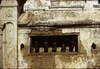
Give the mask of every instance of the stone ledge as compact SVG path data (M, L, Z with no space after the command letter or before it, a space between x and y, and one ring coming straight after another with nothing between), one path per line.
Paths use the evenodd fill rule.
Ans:
M51 24L55 24L53 23L58 24L75 24L75 22L79 24L82 23L80 24L85 24L90 23L91 25L91 22L96 23L96 22L100 22L100 15L99 17L100 13L99 11L92 13L90 13L86 11L59 11L55 10L53 11L49 10L47 11L36 11L30 12L22 13L18 20L19 23L17 24L26 24L30 23L34 24L37 23L35 24L40 23L45 23L49 22Z

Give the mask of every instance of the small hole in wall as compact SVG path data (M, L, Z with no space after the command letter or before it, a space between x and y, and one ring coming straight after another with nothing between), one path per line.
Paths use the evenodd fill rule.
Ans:
M92 49L96 49L96 44L94 42L92 45Z
M23 47L24 49L24 44L22 42L20 46L22 51Z

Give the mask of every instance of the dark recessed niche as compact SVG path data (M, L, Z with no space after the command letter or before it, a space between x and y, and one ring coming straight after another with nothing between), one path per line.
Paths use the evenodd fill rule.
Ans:
M98 4L100 4L100 0L98 0Z
M94 42L92 45L92 49L96 49L96 44Z
M36 42L38 42L37 46L38 44L38 48L46 48L44 47L49 48L54 48L54 42L56 44L56 48L60 47L63 48L62 51L64 50L65 52L65 48L68 47L69 47L69 52L73 52L74 47L75 48L75 52L78 52L78 37L77 39L78 35L49 35L51 36L47 35L45 36L33 36L29 37L31 38L31 47L30 48L35 48L36 44ZM30 49L30 50L31 50L32 49ZM56 52L56 51L55 50L55 52Z

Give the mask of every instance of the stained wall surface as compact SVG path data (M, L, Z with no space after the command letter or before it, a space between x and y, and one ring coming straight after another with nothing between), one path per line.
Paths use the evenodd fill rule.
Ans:
M61 30L62 34L73 33L78 33L78 45L79 51L77 54L76 52L70 53L67 48L66 52L62 53L59 51L58 51L55 53L51 52L51 50L49 47L49 52L44 54L43 49L39 49L42 51L40 53L36 53L32 52L30 54L30 33L32 29L28 29L25 27L18 29L18 45L19 53L18 51L19 57L18 56L19 64L18 68L95 68L99 67L100 63L98 62L100 59L97 57L99 57L99 53L100 45L99 47L100 41L99 43L100 35L100 31L99 25L100 19L100 15L99 11L94 8L93 9L93 5L98 5L98 2L96 1L88 1L86 4L85 1L66 1L58 1L60 2L55 1L50 4L54 7L52 7L49 9L45 9L45 11L41 10L35 10L35 11L31 12L26 12L21 15L18 20L19 21L18 24L27 24L28 26L32 26L37 25L35 26L41 25L45 25L45 24L50 26L57 25L73 25L73 27L69 26L71 27L61 28ZM24 11L26 10L30 10L30 11L34 10L34 9L33 7L29 7L27 6L29 2L26 2L24 6ZM25 44L25 46L21 51L20 49L20 45L21 43ZM95 43L97 47L98 48L94 49L91 47L93 43ZM80 8L67 8L68 7L74 7L72 6L77 6ZM36 9L36 7L38 8L38 6L36 6L35 5L35 9ZM67 5L65 4L68 3ZM84 6L83 8L81 7ZM62 7L67 7L65 8ZM77 25L79 26L74 26ZM31 28L33 27L28 27ZM33 32L35 32L34 30ZM33 33L32 35L34 35ZM24 39L23 37L24 35ZM57 7L58 6L60 7Z
M99 43L100 35L100 30L99 25L95 26L91 26L91 24L97 24L99 21L99 11L97 11L93 13L82 11L51 11L35 11L31 13L23 13L21 16L21 18L19 18L20 22L19 24L22 24L26 22L26 21L31 23L28 25L35 25L39 24L40 21L41 23L41 24L46 22L47 23L50 25L61 25L66 24L64 25L73 24L81 24L77 27L63 28L61 29L62 33L62 34L69 33L79 33L78 36L78 44L79 52L77 53L70 53L68 50L64 53L62 53L59 51L53 54L49 48L49 53L44 53L43 51L37 54L33 52L32 53L28 53L30 52L30 48L29 44L30 40L29 32L31 32L31 29L24 28L22 29L18 29L18 39L19 49L20 49L20 44L23 43L25 44L25 48L21 49L23 50L19 50L19 64L19 68L94 68L98 67L99 63L99 53L100 45L99 47L100 41ZM97 46L97 48L96 49L92 49L92 47L91 47L94 42ZM81 25L86 25L84 24L90 24L90 26L83 26Z
M9 17L9 14L11 13L2 12L2 14L0 14L1 20L2 18L2 23L7 23L7 25L3 31L0 30L0 67L7 68L28 68L38 68L36 69L43 68L66 68L96 68L100 67L100 63L97 61L100 61L99 57L100 57L99 53L100 51L100 24L99 26L100 18L100 14L99 10L93 7L93 5L98 5L98 4L97 0L95 1L87 1L89 2L81 1L61 1L61 0L58 2L55 0L55 1L51 3L51 7L50 5L50 1L48 1L49 5L45 5L45 0L42 3L42 0L38 0L34 2L37 2L33 4L31 1L32 0L27 0L27 1L24 5L24 9L23 7L24 12L19 17L18 22L17 19L17 12L14 12L15 10L17 11L17 5L16 7L17 2L16 1L12 1L16 4L13 6L10 5L7 7L7 4L11 4L12 2L6 1L6 0L3 2L5 6L3 6L2 11L12 10L13 14L11 15L14 15ZM67 47L66 49L66 52L62 53L59 51L58 51L55 53L51 52L51 50L50 48L48 53L44 53L42 48L41 51L43 51L39 53L31 52L30 54L30 41L31 43L30 37L30 33L34 27L31 26L44 25L46 25L45 24L49 26L56 25L65 25L67 26L67 27L61 28L60 29L62 33L62 34L73 33L78 33L78 44L79 52L69 52ZM91 47L93 43L95 43L97 47L98 48L94 49ZM22 42L25 46L21 51L21 47L20 46ZM75 25L73 26L72 28L71 26L68 28L69 27L67 25ZM3 37L2 37L1 33L2 31L3 33ZM3 39L5 42L5 44L3 44ZM41 4L43 4L42 6L42 10L41 8ZM38 4L39 2L40 6L38 6ZM2 15L6 13L6 17L5 15ZM60 48L56 48L59 49L60 51ZM72 7L75 6L75 8ZM78 25L78 26L74 26L76 25ZM35 6L33 5L36 4ZM18 23L18 27L17 25ZM2 63L3 61L3 65Z
M100 36L99 38L100 34L100 30L99 32L100 29L98 28L74 28L68 29L70 28L64 28L66 29L62 29L62 33L68 33L75 32L79 32L78 39L79 51L80 52L76 53L75 52L71 54L71 52L70 54L67 48L67 51L64 53L62 53L59 51L55 53L52 53L50 49L49 48L49 53L39 52L41 53L35 53L33 52L29 53L29 50L30 48L28 44L29 44L28 41L29 43L29 38L28 34L19 34L18 39L19 43L24 43L25 45L25 49L24 47L21 51L19 48L19 68L86 68L90 67L90 68L98 66L99 62L98 63L99 59L99 53L100 45L99 47L100 41L99 43ZM92 49L92 43L94 43L98 46L97 47L96 49ZM23 35L24 37L24 38L22 37ZM23 39L24 41L21 40ZM26 33L28 33L27 31ZM42 63L42 67L41 65Z
M2 68L2 30L0 28L0 68Z

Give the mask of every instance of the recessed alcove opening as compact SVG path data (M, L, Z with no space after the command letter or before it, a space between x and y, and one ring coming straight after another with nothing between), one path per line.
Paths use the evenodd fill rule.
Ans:
M67 48L69 52L78 52L78 35L65 35L61 34L63 35L41 35L33 36L29 37L31 38L31 42L30 51L33 47L34 48L34 52L36 52L35 50L37 49L37 52L42 52L40 50L40 48L45 48L49 49L49 48L53 49L55 45L56 47L56 49L59 48L63 49L59 51L61 52L66 52L66 47ZM57 50L55 52L59 52ZM45 47L46 46L48 47ZM51 51L52 53L52 50ZM31 50L31 52L32 52L32 51ZM48 51L47 50L47 52L48 52ZM64 51L64 50L65 50L65 51Z
M100 4L100 0L98 0L98 4Z

